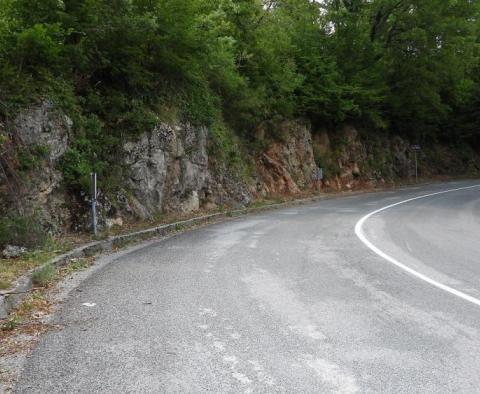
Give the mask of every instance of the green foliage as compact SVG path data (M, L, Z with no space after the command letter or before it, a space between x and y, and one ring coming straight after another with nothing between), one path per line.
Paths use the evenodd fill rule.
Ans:
M32 280L33 284L37 286L44 287L51 283L55 277L57 273L57 272L53 264L49 263L39 269L35 271L32 275Z
M113 190L118 183L117 178L121 175L121 171L116 160L116 148L118 145L118 141L116 137L105 133L103 123L95 116L93 115L87 118L83 117L78 119L76 123L77 129L77 138L74 144L68 148L63 157L60 164L66 185L72 190L78 192L82 191L88 193L90 189L90 174L95 171L98 175L100 180L99 186L106 192Z
M17 35L17 39L15 51L13 57L20 70L24 70L28 72L40 75L45 68L50 69L61 66L63 60L61 56L63 40L63 33L59 24L51 25L36 24L30 28L24 29Z
M48 235L42 225L40 220L37 215L25 216L15 214L11 214L0 219L0 247L3 247L9 244L13 245L22 246L29 248L35 248L43 246L46 242L48 238Z
M240 137L253 142L258 124L296 116L307 117L315 124L334 129L350 122L378 132L388 129L418 142L428 139L462 140L479 144L480 62L480 3L469 0L330 0L322 1L296 0L42 0L0 0L0 116L8 117L26 103L45 96L52 97L76 117L74 141L61 163L68 188L86 190L89 171L96 170L109 188L115 188L121 171L115 153L121 144L158 123L159 108L175 108L175 120L212 127L213 149L223 150L226 161L237 161L218 125L224 123ZM24 168L34 165L29 154L21 160Z
M210 149L210 155L232 167L240 166L244 164L242 159L241 152L239 148L240 145L237 137L223 124L216 124L212 126L209 134L210 140L209 151Z
M23 149L19 152L18 159L18 169L25 172L41 168L44 160L48 158L49 152L49 147L40 145L31 148Z
M4 321L2 322L0 326L0 330L5 331L12 331L18 327L22 322L22 320L19 316L13 315L14 316L8 318Z

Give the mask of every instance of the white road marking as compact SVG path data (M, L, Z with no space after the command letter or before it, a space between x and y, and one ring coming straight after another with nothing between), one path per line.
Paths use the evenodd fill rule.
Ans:
M430 197L458 191L471 189L480 187L480 185L475 185L473 186L463 187L424 195L412 198L386 206L370 213L362 218L356 223L355 232L358 238L370 249L375 253L397 267L426 282L433 286L474 304L480 307L480 299L476 298L437 281L407 266L384 252L371 243L366 237L363 230L363 226L368 219L377 214L384 211L400 205L406 204L413 201Z

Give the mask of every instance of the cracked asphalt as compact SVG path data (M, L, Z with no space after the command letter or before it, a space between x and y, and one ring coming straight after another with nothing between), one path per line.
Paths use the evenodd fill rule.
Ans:
M362 217L379 208L414 197L450 189L472 186L480 182L464 181L333 199L239 218L192 231L108 257L109 262L81 283L80 291L72 290L53 321L63 327L42 337L26 364L16 389L18 393L396 393L478 393L480 385L480 307L457 297L416 278L373 253L355 235L354 226ZM472 188L416 200L384 211L365 222L364 231L369 240L384 252L426 276L471 296L480 298L480 188Z

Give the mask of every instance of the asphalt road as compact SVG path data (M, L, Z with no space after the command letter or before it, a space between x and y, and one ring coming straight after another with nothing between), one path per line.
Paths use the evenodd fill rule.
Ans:
M363 393L478 393L480 389L480 306L413 275L370 250L355 234L355 225L362 217L375 210L413 197L475 185L466 181L336 199L246 217L185 233L118 256L81 284L80 291L72 291L55 319L63 328L44 335L28 361L17 388L18 393ZM414 200L383 211L365 221L361 230L368 241L392 258L431 280L475 299L480 299L480 186Z

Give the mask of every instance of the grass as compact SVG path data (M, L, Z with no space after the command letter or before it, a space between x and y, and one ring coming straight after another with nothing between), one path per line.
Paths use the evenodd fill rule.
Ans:
M54 257L64 252L70 248L69 242L64 242L60 243L53 240L49 240L44 249L30 252L17 259L0 259L0 290L5 290L10 288L17 279L29 271L43 265L44 264Z
M55 279L57 272L53 264L49 263L48 263L40 269L34 272L32 276L32 280L34 285L42 287L48 286L51 282Z
M313 195L312 193L308 194L309 193L302 193L304 194L297 195L295 198L286 196L279 196L273 197L266 199L259 199L252 202L252 203L248 205L248 208L252 208L254 209L258 208L262 208L270 206L277 204L285 203L296 199L303 198Z
M93 264L94 258L79 258L70 260L69 264L61 268L57 271L52 265L48 265L34 276L34 279L44 287L38 287L29 294L15 310L11 312L7 319L0 322L0 357L28 351L38 338L40 334L57 327L50 324L44 320L52 311L52 305L49 300L50 294L49 288L54 282L62 279L73 273L87 268ZM0 371L0 379L8 380L8 371L4 372Z
M29 345L29 341L15 340L20 335L26 335L33 338L38 337L38 334L44 332L49 329L49 325L45 324L41 319L51 313L52 306L48 298L48 288L52 283L76 272L86 269L92 265L94 258L79 258L77 259L72 259L69 264L57 271L51 264L46 265L43 269L34 274L33 279L38 287L28 295L16 309L10 313L7 319L3 320L0 324L0 356L15 353L23 350Z
M9 316L5 321L3 321L0 327L0 332L7 332L12 331L32 320L42 316L50 312L50 304L48 301L44 292L40 290L36 290L26 297L20 305Z
M61 268L59 272L58 273L58 277L62 278L66 276L70 275L76 272L81 271L85 269L90 267L95 259L95 257L90 257L88 258L79 258L70 260L68 264Z

